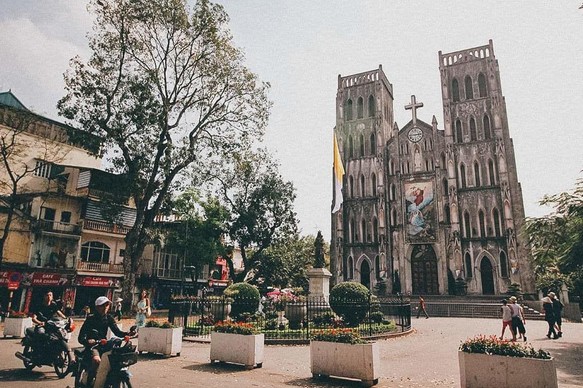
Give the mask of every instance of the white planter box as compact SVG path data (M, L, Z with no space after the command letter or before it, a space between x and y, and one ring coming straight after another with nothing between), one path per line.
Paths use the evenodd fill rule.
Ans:
M4 324L4 334L3 332L4 337L10 336L17 337L21 338L25 336L25 332L26 328L33 327L32 318L29 317L25 318L16 318L6 317Z
M376 342L364 344L349 344L321 341L310 341L310 348L311 370L313 377L326 376L333 376L360 379L364 385L370 386L378 384L380 359L378 346Z
M252 369L255 365L259 368L262 367L264 352L264 334L247 335L213 332L211 334L211 340L210 359L213 364L215 361L242 364L248 369Z
M554 388L558 387L556 370L555 366L554 359L549 360L470 353L459 351L458 355L460 370L460 379L462 388L498 387L511 387L515 388L528 387L537 387Z
M143 327L139 329L138 336L138 350L140 353L145 352L162 354L167 355L175 354L179 356L181 352L182 344L182 327L174 328Z

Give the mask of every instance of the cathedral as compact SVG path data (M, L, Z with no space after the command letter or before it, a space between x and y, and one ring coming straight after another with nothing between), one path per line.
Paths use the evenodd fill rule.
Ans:
M334 282L357 281L381 293L401 293L417 295L469 294L478 295L502 294L518 284L524 293L535 292L528 244L521 232L525 220L521 187L518 180L512 139L509 132L505 101L502 93L498 63L491 39L488 45L447 53L438 52L443 106L443 127L439 128L435 114L430 123L420 120L422 103L413 95L404 109L411 110L411 120L400 129L394 119L393 86L381 68L338 78L335 136L336 148L344 170L341 195L335 193L332 220L331 267Z

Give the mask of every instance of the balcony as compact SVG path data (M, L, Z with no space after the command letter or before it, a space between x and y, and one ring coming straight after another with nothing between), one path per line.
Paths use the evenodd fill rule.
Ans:
M37 220L37 228L44 232L48 232L64 234L77 235L81 235L81 229L79 225L48 220Z
M125 235L129 232L131 228L126 226L113 224L105 222L89 220L85 220L83 223L83 229L88 230L103 232L116 234Z
M80 261L77 265L77 271L97 272L108 273L123 274L123 264L103 263L84 262Z
M181 279L181 273L180 269L170 268L154 268L153 273L156 277L160 278L173 279Z

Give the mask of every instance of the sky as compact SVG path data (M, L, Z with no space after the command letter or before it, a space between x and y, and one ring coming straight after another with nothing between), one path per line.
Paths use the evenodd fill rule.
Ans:
M230 16L229 25L236 45L245 51L246 65L263 80L271 84L269 96L274 103L264 143L278 158L283 179L292 181L297 191L295 206L303 234L315 234L320 229L326 238L330 238L330 215L332 195L332 136L335 123L335 102L338 77L376 69L380 63L393 86L395 119L401 129L412 117L404 108L413 93L425 106L417 111L418 118L428 123L436 116L439 128L443 130L443 121L438 54L486 45L491 38L500 70L503 94L506 100L510 134L513 139L518 175L522 187L526 217L539 217L551 210L539 206L538 201L545 195L570 190L583 175L583 13L580 0L544 1L409 1L355 0L347 1L279 0L218 0ZM0 0L0 91L11 89L23 104L37 113L57 120L56 103L64 94L63 75L72 56L88 57L90 53L86 37L92 26L92 16L86 12L87 0Z

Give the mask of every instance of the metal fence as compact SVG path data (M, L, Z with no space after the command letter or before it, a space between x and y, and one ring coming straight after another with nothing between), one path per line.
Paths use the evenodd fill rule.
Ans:
M227 319L251 323L264 333L267 340L288 341L309 340L314 331L335 328L349 327L358 332L363 338L372 338L390 333L408 331L411 327L411 305L409 300L402 297L376 297L371 295L367 300L330 299L310 297L306 299L276 303L264 298L259 302L238 298L234 300L226 297L192 297L186 300L176 300L171 303L169 314L169 321L184 328L184 335L204 338L209 337L215 323Z

